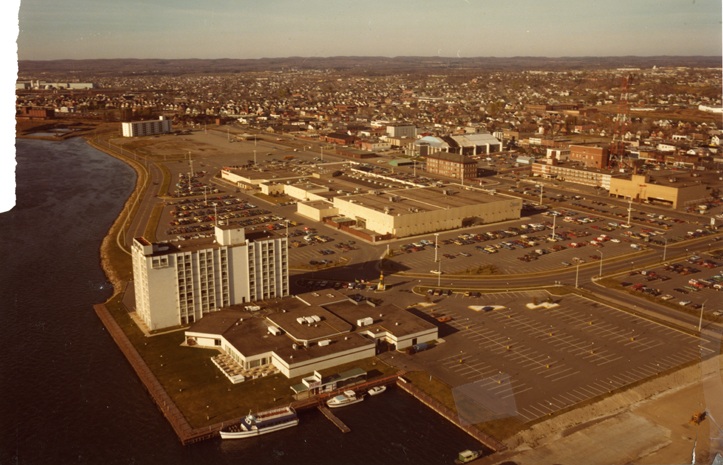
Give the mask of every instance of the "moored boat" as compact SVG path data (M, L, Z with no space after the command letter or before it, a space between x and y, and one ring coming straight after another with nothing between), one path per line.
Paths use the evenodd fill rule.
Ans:
M457 464L463 464L471 462L481 457L481 452L474 450L465 450L458 453L458 458L453 461Z
M347 390L343 392L343 393L332 398L327 401L327 406L330 408L336 408L357 403L364 400L364 396L357 397L355 391L351 390Z
M383 386L377 386L373 387L367 391L370 396L374 396L382 393L386 390L386 386L382 385Z
M235 439L251 437L269 433L298 425L299 421L298 417L294 409L290 406L280 408L272 409L252 414L250 413L238 422L220 430L220 435L222 439Z

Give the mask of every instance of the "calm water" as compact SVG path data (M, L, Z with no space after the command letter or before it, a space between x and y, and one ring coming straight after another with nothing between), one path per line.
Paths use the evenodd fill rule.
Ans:
M335 413L353 430L344 435L317 411L302 412L299 427L254 439L239 441L212 440L186 447L182 446L91 309L111 295L100 266L98 252L101 241L134 185L135 173L124 164L86 145L83 140L76 139L64 142L17 140L17 207L0 215L0 324L4 335L0 367L0 464L226 464L250 463L259 464L450 464L459 450L478 447L475 441L396 388Z

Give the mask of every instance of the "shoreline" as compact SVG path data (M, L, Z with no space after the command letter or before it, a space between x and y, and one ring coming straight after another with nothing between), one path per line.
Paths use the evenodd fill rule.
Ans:
M118 241L118 235L123 224L131 215L132 203L143 194L143 182L142 184L143 173L139 166L139 164L110 150L106 149L84 137L85 142L92 147L108 155L121 161L132 168L136 174L136 178L134 188L124 203L118 215L109 228L103 239L99 250L100 256L100 263L102 270L113 287L113 295L107 299L104 303L107 303L123 291L128 282L121 277L118 271L113 265L111 260L109 251L113 246L112 241L115 240L117 245L124 251Z
M694 367L683 367L661 378L656 378L612 396L601 399L588 406L584 406L524 429L511 437L500 440L501 444L507 450L494 453L482 459L484 463L496 463L505 458L523 459L527 456L532 457L531 450L547 448L561 452L555 445L564 443L565 439L593 430L599 425L605 425L611 421L620 422L624 421L624 417L639 407L673 395L685 387L704 381L703 377L696 378L688 376ZM101 242L100 251L100 264L106 276L113 286L113 295L105 302L103 306L123 292L127 282L113 265L110 251L114 246L111 241L115 240L118 247L125 251L118 242L119 233L124 221L132 215L133 203L144 194L144 179L145 174L138 163L84 138L90 146L129 165L136 172L136 181L133 190L126 200L120 212ZM662 442L649 456L655 456L655 451L664 449L668 446ZM141 379L147 390L151 392L149 386ZM210 431L206 428L206 437ZM179 434L179 438L185 444L183 439ZM171 418L166 415L167 419L171 422Z

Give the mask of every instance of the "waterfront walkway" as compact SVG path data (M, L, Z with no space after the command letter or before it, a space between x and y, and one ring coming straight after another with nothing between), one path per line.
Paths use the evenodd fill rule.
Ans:
M217 436L220 429L224 426L223 423L197 429L193 429L156 377L151 371L135 348L109 312L104 304L96 304L94 309L99 318L144 385L158 407L164 415L179 438L184 445Z

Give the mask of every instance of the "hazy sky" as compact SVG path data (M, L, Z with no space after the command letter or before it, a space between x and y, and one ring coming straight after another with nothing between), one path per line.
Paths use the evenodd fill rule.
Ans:
M721 0L366 0L362 1L324 0L22 0L19 9L18 59L149 58L241 58L354 55L360 56L547 56L686 55L722 55Z

